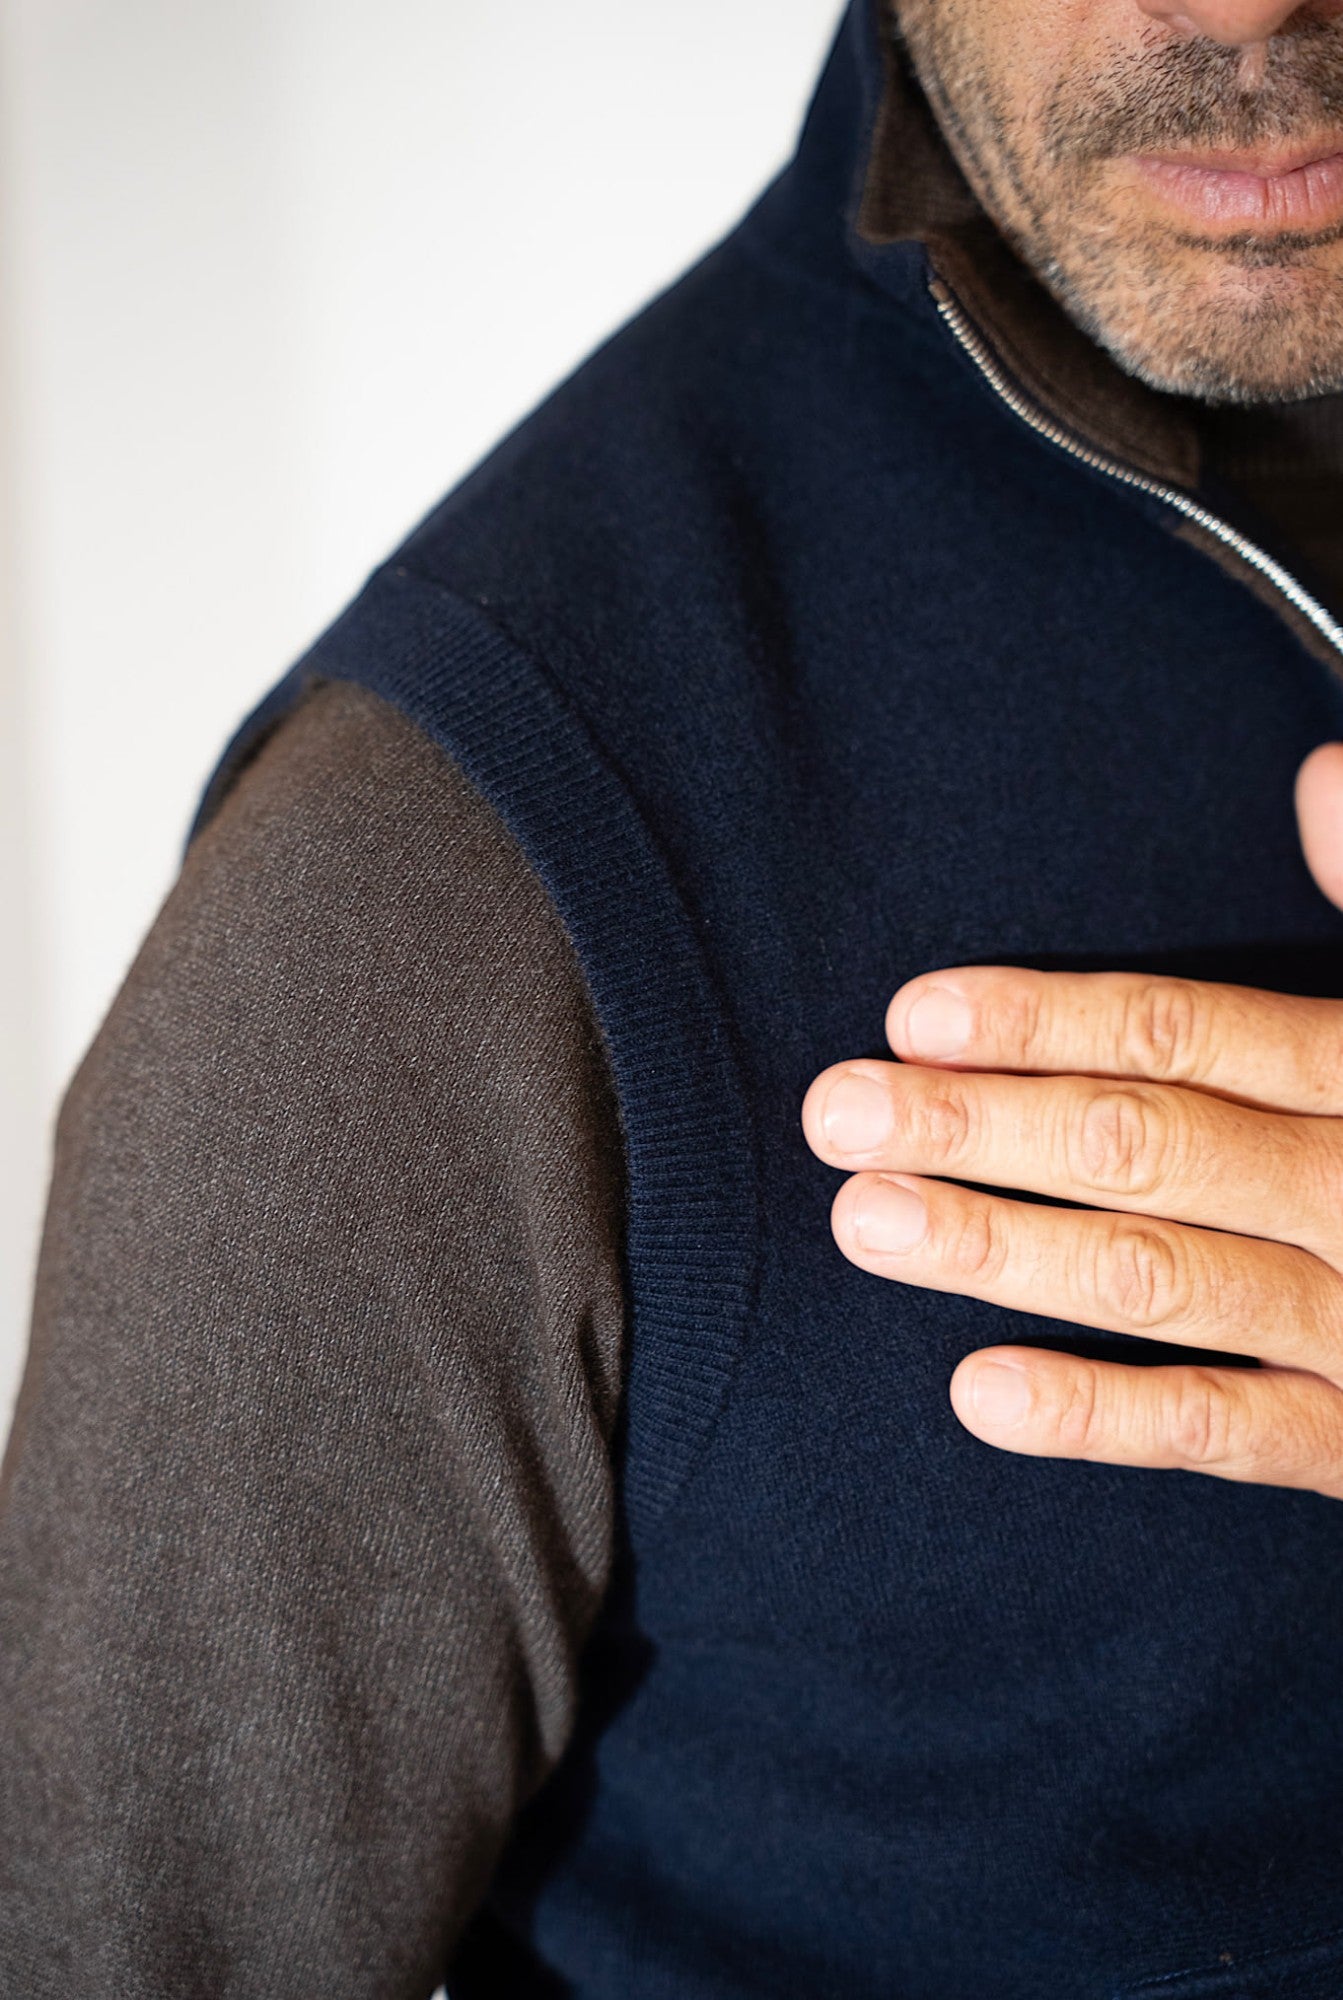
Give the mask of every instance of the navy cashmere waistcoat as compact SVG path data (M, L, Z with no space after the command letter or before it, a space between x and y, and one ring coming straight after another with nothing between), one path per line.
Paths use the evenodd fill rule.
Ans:
M1083 2000L1343 1995L1343 1504L1308 1493L994 1451L959 1426L948 1377L972 1349L1021 1339L1144 1363L1189 1359L1179 1350L879 1279L841 1257L828 1218L841 1176L811 1155L798 1114L812 1077L845 1056L888 1057L882 1015L903 980L958 962L1170 970L1288 990L1343 994L1343 919L1309 879L1291 803L1299 760L1343 729L1340 667L1228 568L1177 535L1176 508L1070 456L1004 404L943 323L917 243L856 255L851 206L880 86L875 10L856 0L843 22L794 159L730 236L597 353L420 524L241 728L205 796L214 798L311 676L351 678L390 698L461 762L519 836L576 941L611 1050L628 1141L630 1353L618 1461L621 1530L616 1578L585 1664L586 1707L571 1753L525 1814L449 1981L453 1999L571 1995L589 1999Z

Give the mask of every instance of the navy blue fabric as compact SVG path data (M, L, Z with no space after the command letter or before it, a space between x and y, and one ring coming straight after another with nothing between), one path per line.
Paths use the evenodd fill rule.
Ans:
M572 1753L526 1814L449 1980L453 1995L724 2000L790 1994L871 2000L1092 2000L1343 1995L1343 1506L1312 1494L994 1452L957 1424L946 1383L963 1354L1006 1338L1153 1363L1189 1353L876 1279L845 1262L829 1234L836 1175L802 1141L798 1108L815 1073L847 1055L885 1056L883 1009L907 977L954 962L1165 969L1289 990L1343 994L1343 918L1313 886L1297 846L1291 787L1302 756L1343 729L1339 675L1224 567L1176 536L1169 507L1085 467L1026 428L989 390L936 316L919 247L858 248L849 219L880 86L873 8L853 0L792 163L728 239L585 364L419 526L236 736L203 801L197 824L308 678L350 677L391 698L461 761L519 834L574 935L610 1042L630 1148L630 1373L618 1449L622 1524L617 1578L585 1664L586 1706Z

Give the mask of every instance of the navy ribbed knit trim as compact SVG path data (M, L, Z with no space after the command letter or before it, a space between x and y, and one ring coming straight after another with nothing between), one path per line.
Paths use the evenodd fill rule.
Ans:
M357 597L243 723L223 753L188 835L189 846L234 778L309 682L317 678L354 680L396 705L455 760L505 820L547 889L577 948L610 1050L628 1148L627 1292L633 1334L627 1360L626 1403L633 1412L623 1493L631 1525L645 1528L672 1503L727 1394L754 1285L761 1238L758 1186L745 1092L691 924L644 819L559 686L471 607L442 586L390 563L374 571Z

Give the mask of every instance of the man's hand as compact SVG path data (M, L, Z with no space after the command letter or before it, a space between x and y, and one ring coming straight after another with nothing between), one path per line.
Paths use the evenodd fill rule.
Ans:
M831 1210L836 1243L855 1264L876 1274L1093 1327L1259 1358L1261 1369L1191 1365L1132 1367L1023 1346L988 1349L963 1359L950 1380L958 1418L984 1441L1016 1452L1197 1471L1343 1497L1343 1002L1138 974L1068 974L979 965L922 975L897 991L886 1014L887 1041L901 1062L853 1061L822 1072L801 1107L805 1138L822 1160L852 1170ZM1322 890L1343 907L1343 743L1315 750L1298 773L1296 803L1305 858ZM1090 1205L1078 1211L1011 1201L924 1175L1023 1189Z

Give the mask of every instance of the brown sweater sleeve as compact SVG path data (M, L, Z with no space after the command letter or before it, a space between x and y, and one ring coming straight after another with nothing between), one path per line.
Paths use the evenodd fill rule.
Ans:
M609 1448L622 1367L624 1152L605 1050L573 948L546 893L500 820L437 747L376 698L338 681L319 688L270 740L199 837L61 1106L26 1373L0 1488L0 1992L29 2000L209 2000L213 1995L424 2000L488 1880L517 1807L555 1763L574 1722L577 1658L609 1576L613 1510Z

